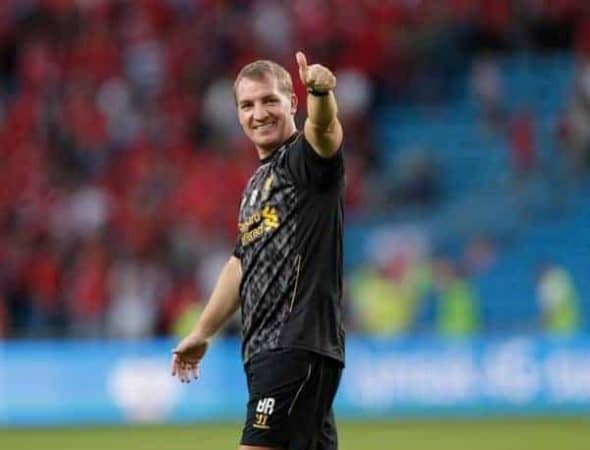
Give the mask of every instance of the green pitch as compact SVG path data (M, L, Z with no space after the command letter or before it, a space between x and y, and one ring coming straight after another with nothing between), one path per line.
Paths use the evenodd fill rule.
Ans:
M487 421L395 422L339 423L341 450L527 450L588 450L590 446L590 420L586 419L504 419L496 419ZM5 450L190 450L237 450L237 438L240 432L240 425L218 424L212 425L103 428L87 428L0 430L0 449Z

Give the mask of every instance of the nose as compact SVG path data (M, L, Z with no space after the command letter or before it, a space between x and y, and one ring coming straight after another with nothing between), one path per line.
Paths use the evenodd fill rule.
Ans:
M258 102L254 104L253 116L254 120L259 121L264 121L268 115L268 113L266 109L262 103Z

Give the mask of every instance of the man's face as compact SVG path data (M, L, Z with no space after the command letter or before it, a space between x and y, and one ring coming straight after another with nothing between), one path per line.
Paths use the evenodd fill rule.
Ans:
M296 131L294 117L297 102L295 94L290 96L279 90L277 80L268 75L263 78L257 79L242 78L237 85L236 94L239 121L247 137L255 144L261 157L266 156L280 145Z

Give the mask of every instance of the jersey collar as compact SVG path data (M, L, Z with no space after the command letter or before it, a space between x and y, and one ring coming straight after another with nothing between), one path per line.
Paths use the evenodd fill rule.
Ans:
M267 163L272 160L272 159L281 149L290 145L299 137L300 133L301 132L297 131L290 136L290 137L274 150L267 156L266 157L259 160L261 166Z

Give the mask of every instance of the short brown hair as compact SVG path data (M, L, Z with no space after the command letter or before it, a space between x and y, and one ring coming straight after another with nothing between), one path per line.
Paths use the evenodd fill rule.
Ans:
M234 97L237 102L237 87L242 78L246 78L255 80L262 79L268 76L277 80L279 90L290 97L294 92L292 78L288 71L280 65L270 60L258 60L243 67L238 74L234 82Z

